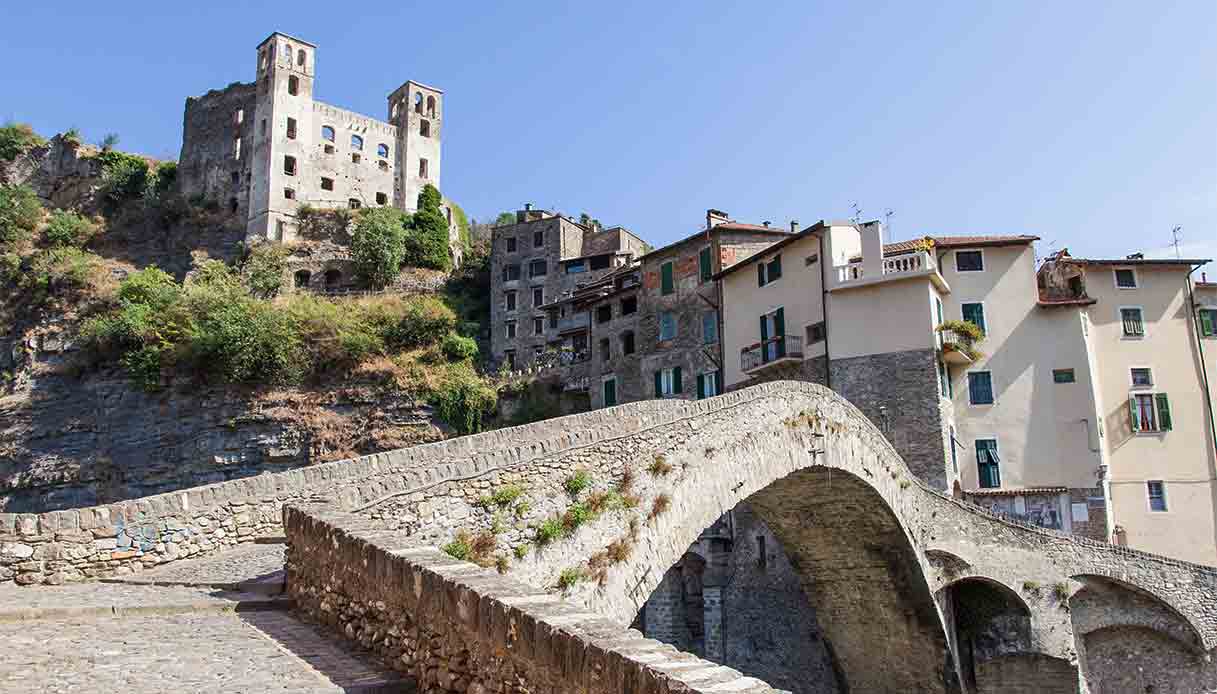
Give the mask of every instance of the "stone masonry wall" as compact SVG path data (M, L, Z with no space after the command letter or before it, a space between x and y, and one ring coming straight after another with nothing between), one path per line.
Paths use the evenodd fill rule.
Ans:
M458 561L432 548L410 548L403 535L373 531L370 524L352 515L309 507L286 507L283 522L288 539L288 592L307 615L379 654L388 664L412 676L424 692L529 692L533 694L589 694L707 692L775 692L763 682L676 650L539 590Z
M187 99L183 119L183 142L179 162L178 177L180 190L186 197L199 196L217 201L231 212L234 200L239 218L244 220L248 216L257 86L253 83L234 83L221 90L213 90L202 96ZM241 143L239 155L236 148L238 139Z

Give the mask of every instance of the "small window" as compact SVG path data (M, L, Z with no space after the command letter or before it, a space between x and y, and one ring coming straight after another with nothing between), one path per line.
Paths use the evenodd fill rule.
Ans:
M1217 337L1217 308L1201 308L1198 312L1201 336L1207 338Z
M994 396L992 382L991 372L987 371L974 371L968 373L969 402L973 405L988 405L994 403Z
M780 254L765 262L761 262L757 264L758 274L758 286L764 286L777 280L782 276L781 256Z
M334 180L332 179L323 177L320 184L322 190L330 191L334 191Z
M517 241L515 237L509 237L505 239L506 252L511 253L516 252L517 248Z
M946 367L941 357L938 357L936 364L936 370L939 382L939 388L941 396L947 398L951 398L952 396L950 383Z
M290 188L284 188L284 195L285 199L295 199L296 195L294 189Z
M1152 369L1144 367L1135 367L1130 369L1131 385L1134 387L1153 387L1153 382Z
M661 265L661 295L669 295L674 293L674 264L671 260Z
M362 137L356 134L352 134L350 142L352 150L362 151L364 142Z
M377 151L378 156L382 158L387 158L389 155L389 147L385 144L378 144Z
M286 134L288 139L296 139L297 133L297 123L296 119L288 117L287 120L287 127Z
M1054 369L1052 372L1053 378L1053 382L1057 384L1066 384L1075 382L1075 370L1072 368L1067 368L1063 369Z
M419 164L419 170L418 177L424 179L428 178L428 161L425 159L420 159Z
M682 392L683 388L681 373L681 367L674 367L672 368L666 368L655 372L655 393L656 397L668 397L676 395Z
M659 340L664 341L671 340L675 338L677 334L677 326L675 317L673 312L660 312L660 325Z
M521 267L517 264L508 265L503 267L503 281L506 282L519 280L521 275Z
M236 213L238 209L238 201L235 197L229 199L229 205L230 213Z
M267 119L261 119L260 124L260 135L265 136L267 129Z
M599 343L601 358L602 361L609 361L611 358L611 343L608 337L600 339Z
M544 318L540 317L533 317L533 335L543 335L545 330L545 322Z
M965 303L961 304L961 312L963 321L971 323L975 325L980 329L982 333L986 332L984 309L983 303L976 302L974 303Z
M957 251L955 255L956 269L959 272L979 272L984 270L983 252L979 250L968 250L966 251Z
M630 296L621 300L621 315L630 315L636 313L637 309L637 300L636 296Z
M325 272L324 277L325 284L327 288L335 288L341 283L342 277L341 271L336 269L330 269Z
M240 161L242 152L242 141L240 137L234 139L233 153L234 151L234 160Z
M427 96L427 114L431 117L435 117L436 113L436 100L434 96Z
M301 67L305 66L306 62L306 52L302 49L297 50L297 65Z
M376 200L377 204L382 206L387 204L388 201L387 194L379 191L376 195Z
M311 273L306 270L300 270L295 273L294 278L294 286L299 289L308 287L311 277Z
M429 121L425 120L420 120L420 126L419 133L421 137L430 137L430 125Z
M566 262L565 269L566 274L575 274L582 273L587 271L587 263L582 259Z
M999 467L1000 459L999 459L996 439L977 439L975 443L978 468L979 484L980 488L998 488L1002 485Z
M699 374L697 378L697 395L698 399L713 397L719 394L718 371L710 371Z
M622 351L623 355L629 355L635 353L635 335L633 331L627 331L622 334L621 340L622 342Z
M529 269L529 274L530 278L545 276L547 273L547 262L543 259L535 259L530 262Z
M297 172L296 157L288 156L284 156L284 174L290 176L295 176Z
M533 244L535 248L543 247L545 242L545 238L544 231L535 231L533 234Z
M1168 509L1164 482L1160 481L1147 481L1147 493L1149 502L1150 510L1156 512L1166 512Z
M702 313L702 322L703 344L713 344L717 342L717 313L714 311L707 311Z
M356 153L352 153L352 163L357 164L361 163L362 157L360 153L354 152Z
M321 129L322 139L331 142L335 142L335 130L332 126L324 125Z
M807 344L812 344L823 341L826 339L825 324L823 321L807 326L806 331L806 340Z
M699 276L701 281L705 282L710 280L713 273L711 247L704 247L699 252Z
M543 287L534 287L532 290L532 304L534 308L542 306L544 303L544 291Z
M1123 289L1133 289L1137 288L1137 281L1135 271L1128 268L1114 269L1115 282L1117 287Z
M1128 337L1140 337L1144 336L1144 326L1142 310L1136 307L1120 308L1123 336Z
M507 339L515 339L517 331L517 325L515 321L509 321L505 323L505 334Z
M360 200L351 197L348 201L348 205L349 209L360 209L362 204Z
M505 311L513 311L517 310L517 292L513 291L509 291L505 293Z
M596 315L597 323L605 323L612 320L612 310L611 305L605 305L596 308Z
M299 81L297 77L293 75L294 76L289 76L288 83L288 94L294 96L298 94L299 86Z
M244 119L244 109L238 109L234 114L234 124L239 125L243 123Z

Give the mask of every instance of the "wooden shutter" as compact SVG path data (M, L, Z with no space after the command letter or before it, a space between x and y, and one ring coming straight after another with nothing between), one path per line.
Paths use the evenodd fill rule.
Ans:
M774 314L775 336L777 339L776 355L780 358L786 356L786 346L784 338L785 334L784 325L784 308L778 308Z
M768 339L768 329L765 315L760 315L760 338L762 345L762 352L764 352L764 344Z
M766 268L764 262L758 262L757 266L758 282L758 286L764 286L766 283Z
M654 389L655 397L662 397L662 370L658 370L654 372Z
M700 277L702 281L706 281L710 279L712 274L711 263L711 251L709 247L702 249L699 253L699 263Z
M681 377L681 367L678 366L673 369L673 393L676 394L683 392Z
M697 399L703 399L706 397L705 378L704 374L697 374Z
M1202 309L1200 313L1201 336L1208 337L1214 336L1217 332L1217 310L1209 309Z
M782 274L781 263L781 256L777 255L769 262L769 271L768 273L770 281L780 278Z
M1130 426L1132 432L1136 433L1140 431L1140 420L1139 420L1137 404L1135 395L1129 397L1129 404Z
M668 262L661 265L661 294L665 295L670 294L674 291L674 284L673 263Z
M1165 393L1159 393L1155 395L1156 408L1158 416L1159 431L1170 431L1172 428L1172 422L1168 395Z

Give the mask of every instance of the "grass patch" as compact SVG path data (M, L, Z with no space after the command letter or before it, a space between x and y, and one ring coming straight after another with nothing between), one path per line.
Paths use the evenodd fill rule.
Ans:
M469 535L466 531L459 531L456 538L441 548L443 552L456 559L464 561L469 561L472 555L472 546Z
M546 546L562 536L563 532L563 521L559 518L549 518L537 526L535 537L536 544L540 546Z
M562 524L565 535L570 536L581 526L594 519L596 514L583 504L576 503L568 507L562 517Z
M531 549L531 545L527 543L523 543L514 547L513 552L514 556L518 559L522 559L526 557Z
M576 497L591 485L591 478L589 473L585 470L579 470L566 478L564 485L566 492L572 497Z
M584 573L582 569L576 567L572 567L563 570L560 574L558 580L558 584L559 588L565 591L571 588L584 579Z
M665 476L672 472L672 465L667 462L665 456L661 455L656 455L651 463L648 467L648 471L654 476Z

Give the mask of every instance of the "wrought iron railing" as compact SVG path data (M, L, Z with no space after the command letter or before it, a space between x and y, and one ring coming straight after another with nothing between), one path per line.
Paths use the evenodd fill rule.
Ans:
M802 337L795 335L783 335L771 338L743 349L741 353L741 368L744 372L748 372L775 361L788 358L803 359L803 342Z

